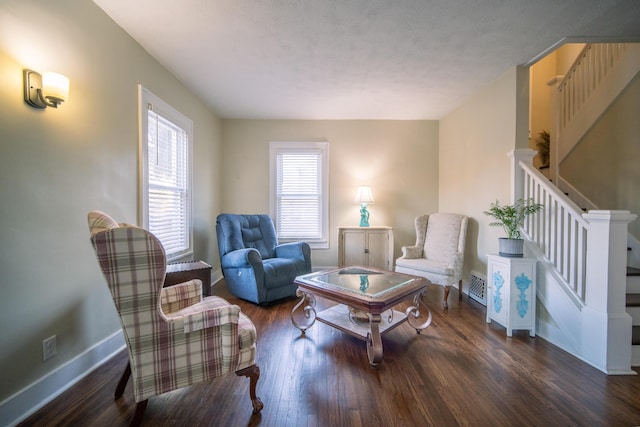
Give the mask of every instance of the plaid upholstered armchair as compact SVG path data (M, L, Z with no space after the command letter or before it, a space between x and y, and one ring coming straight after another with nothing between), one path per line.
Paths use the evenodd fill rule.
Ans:
M255 363L256 347L256 330L251 320L242 313L239 306L230 304L224 299L214 296L202 298L202 282L197 279L163 289L166 265L165 252L159 240L147 230L124 224L117 224L109 215L93 210L88 216L91 239L100 266L112 295L120 320L129 355L129 363L116 389L115 398L121 397L129 378L133 377L134 395L137 405L132 424L137 424L141 421L150 397L232 372L250 379L250 396L255 414L264 407L254 391L261 371Z

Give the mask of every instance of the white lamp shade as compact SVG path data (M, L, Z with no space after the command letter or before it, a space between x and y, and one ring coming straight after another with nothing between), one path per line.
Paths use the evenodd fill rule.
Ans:
M42 93L45 98L51 99L60 102L68 100L69 88L69 79L65 76L61 74L51 72L47 72L42 74Z
M354 202L359 203L375 203L372 193L371 188L368 186L360 186L357 190Z

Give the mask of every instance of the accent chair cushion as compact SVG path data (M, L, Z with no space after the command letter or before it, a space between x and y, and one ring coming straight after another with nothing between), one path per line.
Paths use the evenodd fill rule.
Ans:
M438 274L448 276L453 276L455 273L455 269L443 262L423 258L411 259L405 259L399 258L396 262L397 266L408 268L421 272Z
M461 221L462 215L445 213L433 214L429 217L424 247L424 257L430 260L447 263L453 258L458 251L459 238L461 229L460 225Z
M241 350L251 348L256 343L257 337L255 326L251 321L244 313L240 311L238 319L238 343ZM220 297L214 296L208 296L201 303L187 307L181 310L174 312L167 316L169 319L173 319L191 314L200 312L207 309L214 309L228 306L230 305L228 301Z

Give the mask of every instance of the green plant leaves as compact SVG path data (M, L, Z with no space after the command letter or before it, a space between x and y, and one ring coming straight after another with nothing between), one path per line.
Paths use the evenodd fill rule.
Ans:
M543 205L535 202L532 198L528 199L520 199L511 205L501 205L497 199L495 203L491 203L489 210L483 213L497 220L488 224L495 227L502 226L508 239L521 239L520 228L524 223L525 216L534 214L542 209Z

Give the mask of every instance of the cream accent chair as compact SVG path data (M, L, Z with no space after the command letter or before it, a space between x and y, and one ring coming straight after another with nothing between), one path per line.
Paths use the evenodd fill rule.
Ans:
M444 287L444 308L448 308L447 302L450 286L458 284L459 299L462 294L462 278L466 233L468 218L463 215L452 213L435 213L435 214L419 216L415 219L416 239L415 245L402 247L402 256L396 260L395 272L410 274L423 277L434 283Z

